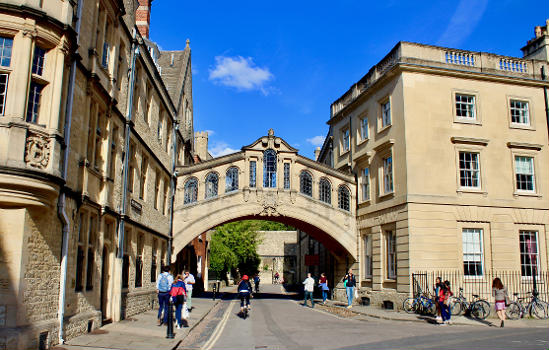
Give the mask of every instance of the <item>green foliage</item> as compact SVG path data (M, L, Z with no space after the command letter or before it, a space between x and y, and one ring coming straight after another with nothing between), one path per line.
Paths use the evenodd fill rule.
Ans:
M257 230L262 231L292 231L296 229L292 227L278 222L261 220L249 220L256 222L258 226Z

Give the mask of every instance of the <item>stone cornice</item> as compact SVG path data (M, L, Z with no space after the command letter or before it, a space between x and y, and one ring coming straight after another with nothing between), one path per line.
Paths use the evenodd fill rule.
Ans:
M540 151L543 147L543 145L539 144L535 144L516 142L507 142L507 147L510 148L528 149L533 150Z
M455 143L464 144L470 144L481 145L486 146L489 142L490 141L486 139L467 137L462 137L456 136L450 138L451 142L455 144Z
M337 170L322 163L320 163L306 157L297 154L297 162L315 170L325 173L345 181L355 184L354 176Z
M205 161L194 165L186 166L179 166L176 168L177 176L184 176L194 172L202 171L203 170L213 168L221 165L228 164L245 159L245 151L235 153L231 154Z

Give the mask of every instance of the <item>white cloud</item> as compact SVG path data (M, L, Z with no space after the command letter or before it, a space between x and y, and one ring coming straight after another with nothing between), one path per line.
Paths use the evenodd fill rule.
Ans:
M227 143L222 141L217 141L219 142L214 142L212 146L209 150L209 152L214 158L216 157L220 157L229 154L238 152L241 150L230 148L228 144Z
M488 0L460 0L455 12L452 17L446 29L438 40L437 44L439 45L451 47L458 47L473 31L481 19L487 7Z
M219 84L235 88L238 90L260 90L265 96L268 92L265 86L266 83L274 77L268 68L256 67L251 57L245 58L241 56L230 57L222 56L218 56L214 58L216 62L214 69L210 69L209 75L209 79Z
M325 138L325 136L324 136L318 135L320 136L315 136L311 138L307 138L309 139L305 140L315 146L322 146L324 142Z
M213 136L215 133L215 131L213 130L205 130L203 131L207 132L209 137Z

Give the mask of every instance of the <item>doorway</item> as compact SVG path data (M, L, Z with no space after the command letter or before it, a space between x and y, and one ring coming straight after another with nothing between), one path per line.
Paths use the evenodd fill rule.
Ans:
M102 325L107 324L112 322L112 316L110 310L111 309L110 305L109 290L111 277L110 270L110 251L107 245L104 245L102 253L102 262L101 285L101 303L102 321Z

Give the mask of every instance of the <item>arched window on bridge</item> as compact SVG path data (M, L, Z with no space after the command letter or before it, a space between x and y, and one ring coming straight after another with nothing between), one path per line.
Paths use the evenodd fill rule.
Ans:
M325 178L321 178L319 184L319 199L323 202L330 204L331 204L331 185L329 181Z
M312 196L312 177L310 173L306 171L301 171L300 176L300 192L305 195Z
M264 176L263 187L268 188L276 188L276 181L277 159L276 153L273 149L269 149L264 152L264 172L263 170Z
M350 193L349 189L345 186L344 187L343 185L339 187L338 192L338 207L343 210L350 211Z
M206 199L216 197L218 194L218 176L217 174L212 172L207 175L205 183L205 197Z
M196 178L192 178L186 181L184 188L184 204L186 204L193 203L197 201L198 189L198 182Z
M234 191L238 189L238 168L234 167L232 167L227 170L226 175L226 187L225 192L229 192Z

